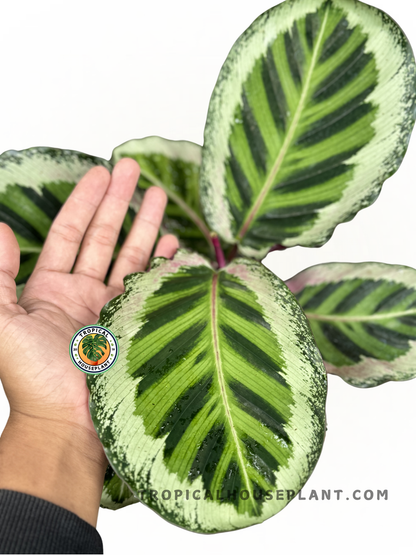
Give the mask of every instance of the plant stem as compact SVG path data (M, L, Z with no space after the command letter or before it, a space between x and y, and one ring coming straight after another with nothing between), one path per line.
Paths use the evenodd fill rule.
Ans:
M222 248L218 237L216 233L211 233L211 240L214 247L216 257L219 269L225 267L226 263L226 262Z

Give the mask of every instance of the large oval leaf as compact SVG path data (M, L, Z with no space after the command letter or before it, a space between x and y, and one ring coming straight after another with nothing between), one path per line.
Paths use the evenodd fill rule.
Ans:
M319 265L305 270L286 283L297 297L306 315L328 371L339 376L352 385L359 387L371 387L390 381L407 380L416 377L416 270L407 267L375 263L352 264L337 263Z
M110 169L108 161L76 151L42 147L35 147L20 151L6 151L0 155L0 221L8 224L13 230L19 243L21 255L21 266L16 281L19 284L26 282L34 267L43 244L53 220L76 184L89 169L97 165L102 165Z
M119 340L120 355L114 369L100 376L88 376L91 415L111 465L141 500L169 521L196 532L212 533L240 528L264 521L284 507L306 482L321 451L325 428L326 374L303 313L287 287L265 267L253 260L239 259L217 273L203 257L180 250L173 260L156 259L150 272L130 275L125 279L126 292L106 305L100 316L100 323L109 327Z
M405 153L415 119L415 65L412 50L402 30L385 13L354 0L289 0L262 14L235 43L221 71L211 99L206 125L201 170L202 205L209 225L228 243L239 243L240 251L248 256L263 257L271 246L279 243L286 246L320 246L330 238L336 225L349 220L361 209L374 202L384 181L397 170Z
M186 141L174 141L154 136L141 139L131 140L114 149L111 160L114 165L122 157L129 157L134 159L139 163L141 170L138 186L144 189L154 185L164 188L169 200L167 205L163 222L163 226L166 232L174 233L179 239L182 246L189 248L208 255L214 255L210 233L205 223L200 204L199 187L199 176L201 156L201 147L194 143Z

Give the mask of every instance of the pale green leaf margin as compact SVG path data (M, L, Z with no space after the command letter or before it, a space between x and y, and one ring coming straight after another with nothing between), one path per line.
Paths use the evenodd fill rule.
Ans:
M176 474L169 472L164 462L163 455L164 438L156 439L146 434L142 417L134 415L136 396L136 381L130 377L129 347L131 339L140 330L140 313L145 305L146 300L160 288L163 278L175 273L179 267L205 266L212 269L209 261L200 255L180 249L172 260L157 258L152 261L150 273L131 274L125 278L125 293L107 304L103 309L102 317L118 338L120 349L119 359L112 371L98 376L88 376L87 381L90 391L90 410L95 427L100 438L107 436L118 438L116 444L110 446L103 443L105 452L112 466L133 491L138 484L158 485L158 490L185 490L190 488L189 482L179 480ZM277 476L277 487L284 482L297 493L310 476L322 449L322 442L317 441L317 431L322 425L317 411L326 398L326 375L322 360L314 343L304 315L297 302L283 282L258 262L241 258L235 260L223 270L240 278L253 291L261 292L257 300L264 311L264 317L276 337L291 336L300 340L293 343L293 352L285 353L287 365L295 358L298 374L290 379L288 374L288 383L294 385L293 394L295 411L289 423L293 433L293 454L289 462L289 468L282 467ZM209 502L202 504L190 496L181 509L173 497L168 500L154 501L153 508L167 520L196 532L213 533L230 530L234 527L240 528L259 523L273 516L288 504L287 498L265 502L263 511L258 520L248 515L245 519L227 504L214 504L211 511ZM198 478L192 483L192 489L204 490L202 479ZM311 375L310 359L322 370L318 374ZM134 435L130 421L134 418ZM325 394L325 398L318 395L318 391ZM133 295L135 302L128 302ZM309 374L309 383L304 377Z

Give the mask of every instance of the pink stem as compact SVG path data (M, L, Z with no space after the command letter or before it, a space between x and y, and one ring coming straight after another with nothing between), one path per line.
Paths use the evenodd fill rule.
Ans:
M219 269L225 267L226 263L223 251L218 237L215 233L211 235L212 244L213 244Z

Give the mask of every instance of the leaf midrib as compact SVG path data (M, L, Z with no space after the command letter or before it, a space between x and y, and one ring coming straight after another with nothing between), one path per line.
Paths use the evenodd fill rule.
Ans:
M211 233L207 226L200 216L178 195L169 189L163 182L159 180L153 175L141 169L141 175L150 182L154 185L159 187L163 189L167 195L170 200L176 204L186 213L189 218L196 226L201 232L207 241L211 249L213 250L213 246L211 237Z
M232 417L230 406L225 385L225 380L222 365L219 341L218 318L218 296L217 292L218 280L218 273L214 273L212 283L211 300L212 337L214 349L217 374L221 397L224 405L225 413L235 445L240 468L243 474L247 489L250 494L250 498L255 511L257 512L257 508L254 502L253 493L246 469L237 434Z
M316 66L317 60L326 26L328 18L329 9L327 7L321 28L313 53L309 70L302 91L297 110L290 126L281 150L266 180L264 185L257 198L251 210L242 225L236 236L236 241L240 242L247 232L254 220L266 197L274 183L276 177L283 163L285 157L290 147L298 125L301 115L303 111L309 90L313 72Z
M359 322L374 321L398 318L407 316L411 316L416 315L416 308L415 310L411 310L392 313L386 313L369 315L357 316L346 316L326 315L322 314L305 312L306 317L310 320L324 321L343 322Z

